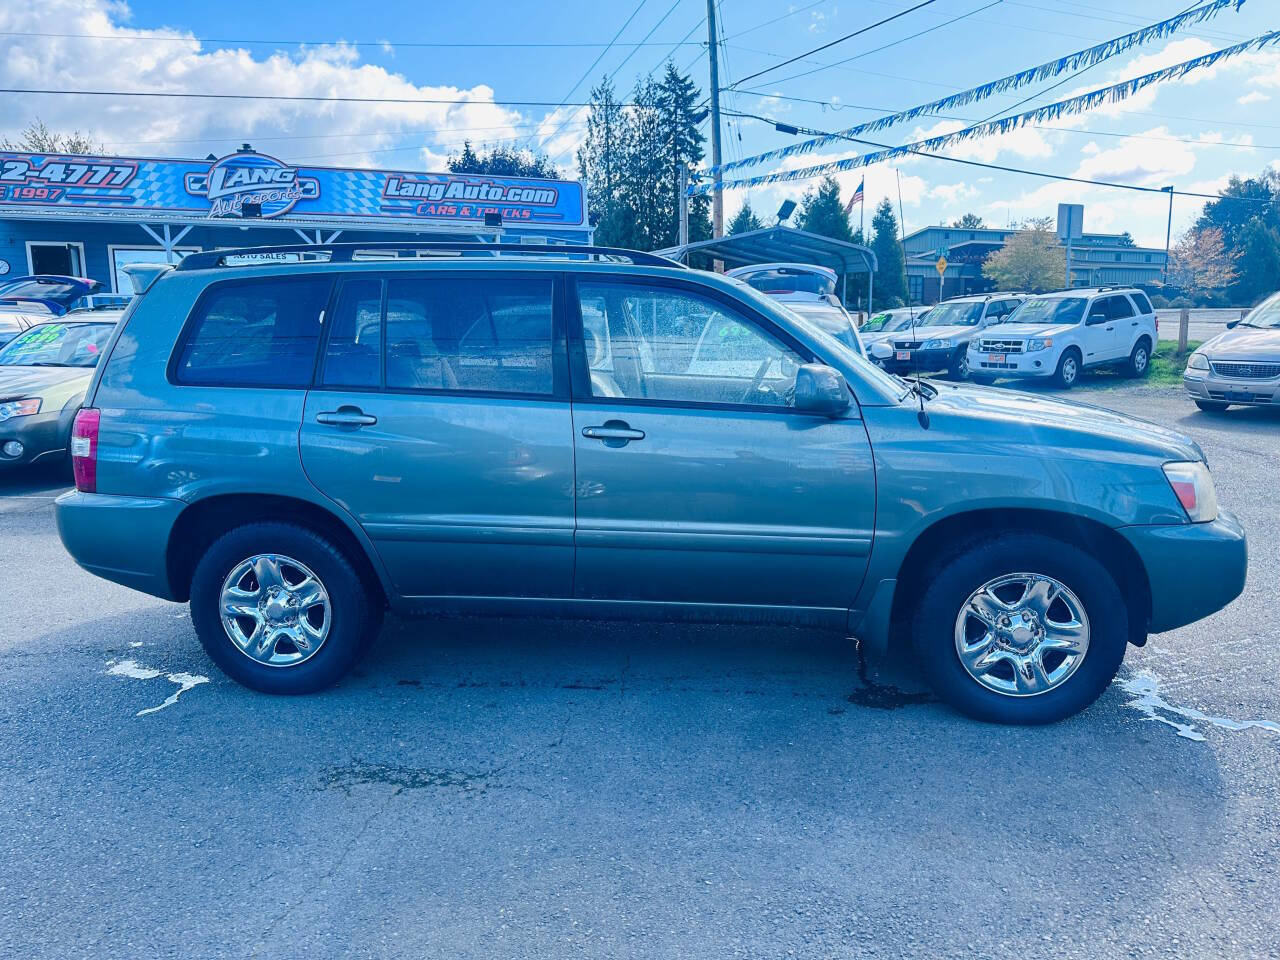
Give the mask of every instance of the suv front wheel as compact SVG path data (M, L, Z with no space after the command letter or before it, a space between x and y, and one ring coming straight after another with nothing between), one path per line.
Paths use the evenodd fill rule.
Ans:
M962 345L955 353L948 368L948 378L957 381L967 381L970 377L970 370L967 345Z
M1069 348L1062 353L1055 374L1055 379L1058 385L1064 388L1072 388L1079 378L1081 361L1079 354L1074 348Z
M381 609L340 547L310 529L287 523L265 522L236 527L213 543L198 563L193 577L190 602L193 625L206 652L225 673L245 686L266 693L297 694L314 692L335 683L352 667L379 630Z
M922 671L941 699L971 717L1000 723L1033 724L1053 722L1072 715L1093 703L1112 681L1122 661L1129 634L1128 610L1115 580L1100 562L1074 545L1042 534L1008 533L960 549L923 580L928 585L916 603L912 632Z

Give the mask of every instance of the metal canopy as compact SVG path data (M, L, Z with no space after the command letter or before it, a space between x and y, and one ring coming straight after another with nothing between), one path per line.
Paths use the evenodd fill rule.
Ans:
M699 241L654 252L686 263L689 253L703 254L724 262L729 268L777 262L808 263L828 267L845 276L873 273L877 267L876 255L867 247L780 225L709 240Z

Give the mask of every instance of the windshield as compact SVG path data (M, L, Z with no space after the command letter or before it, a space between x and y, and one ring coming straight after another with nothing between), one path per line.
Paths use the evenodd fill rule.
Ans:
M976 326L981 321L984 306L984 302L953 302L937 304L929 313L929 326Z
M810 321L824 331L847 346L864 355L863 349L851 319L842 309L830 305L789 303L784 305L791 311Z
M16 337L0 350L0 366L47 366L91 368L95 366L114 325L107 323L78 323L72 324L48 323L33 327Z
M1280 329L1280 293L1276 293L1256 307L1241 321L1240 325L1268 329Z
M773 295L788 293L810 293L824 296L835 292L836 282L834 277L824 272L787 267L776 267L742 274L737 277L755 289Z
M1034 298L1024 301L1008 318L1008 323L1034 323L1077 324L1083 319L1087 299L1072 297L1055 297L1051 298Z

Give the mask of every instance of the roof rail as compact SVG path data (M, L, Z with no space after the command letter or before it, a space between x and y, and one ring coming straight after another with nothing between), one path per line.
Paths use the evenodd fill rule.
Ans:
M385 241L365 243L293 244L221 249L187 254L176 267L180 272L224 267L228 258L267 258L286 255L297 255L300 262L304 255L311 255L311 262L344 263L353 262L359 253L368 252L456 255L518 254L531 257L563 256L583 256L601 260L623 260L636 265L687 268L684 264L655 254L619 248L568 244L525 244L433 241Z

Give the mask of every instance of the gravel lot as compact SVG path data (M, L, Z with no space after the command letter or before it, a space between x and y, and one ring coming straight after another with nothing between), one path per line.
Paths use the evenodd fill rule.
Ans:
M58 477L0 477L0 868L0 954L13 957L650 956L1222 957L1276 955L1280 913L1280 727L1229 729L1221 721L1279 720L1280 414L1249 410L1200 415L1180 391L1128 386L1073 395L1186 430L1204 445L1216 472L1221 502L1240 515L1252 539L1247 593L1223 613L1130 651L1120 682L1084 715L1050 728L1006 729L967 721L917 693L905 668L888 668L864 683L848 642L804 630L459 619L393 623L357 674L332 692L299 700L258 696L222 678L197 646L184 607L153 600L84 575L61 551L52 520Z

